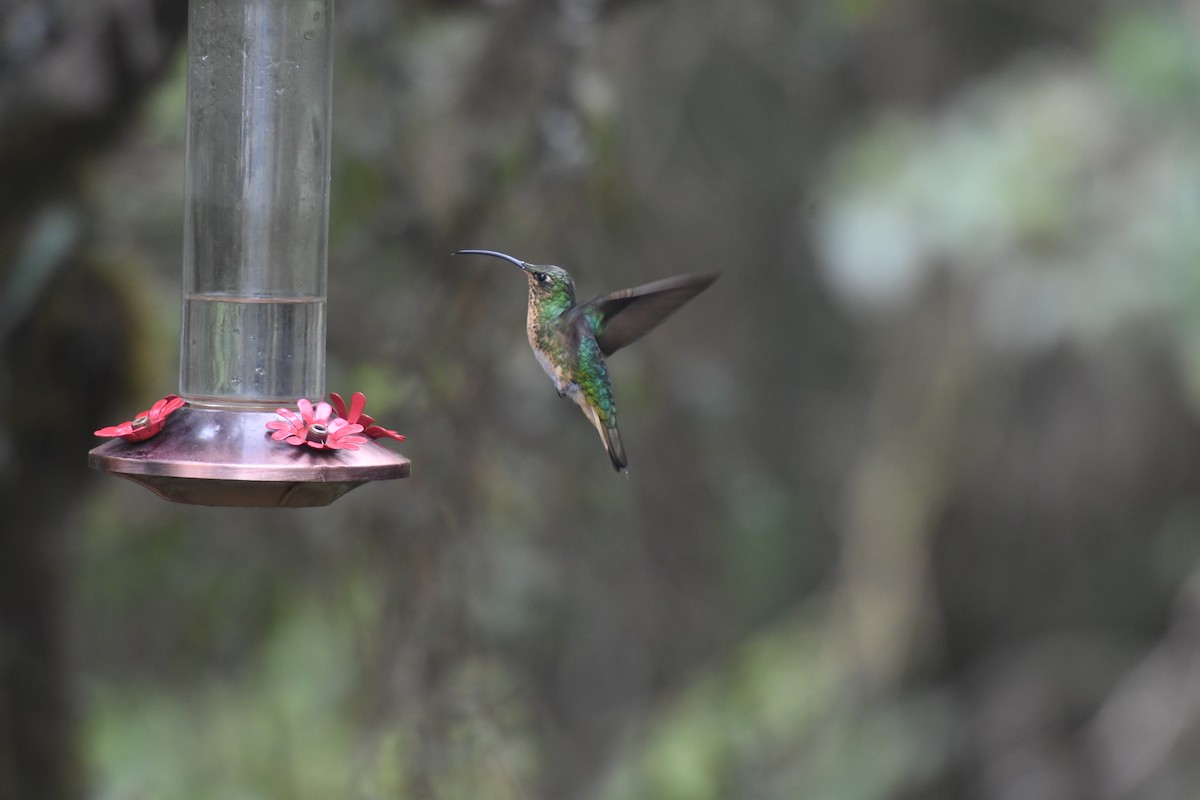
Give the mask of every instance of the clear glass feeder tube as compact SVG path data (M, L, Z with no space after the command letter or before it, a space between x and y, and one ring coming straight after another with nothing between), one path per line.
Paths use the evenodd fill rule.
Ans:
M224 406L266 406L324 395L328 201L330 153L333 0L193 0L189 3L188 86L180 394L194 403Z

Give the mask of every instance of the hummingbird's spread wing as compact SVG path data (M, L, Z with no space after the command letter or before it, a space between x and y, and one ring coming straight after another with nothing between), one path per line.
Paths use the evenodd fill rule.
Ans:
M718 278L719 272L678 276L597 297L572 309L563 316L568 328L575 328L581 316L586 316L589 320L602 353L607 356L638 339L685 303L710 286Z

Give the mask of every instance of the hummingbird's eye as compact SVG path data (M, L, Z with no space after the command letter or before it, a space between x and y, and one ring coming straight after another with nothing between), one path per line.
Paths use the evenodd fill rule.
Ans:
M535 272L534 275L535 278L539 284L544 284L548 283L549 279L547 274L543 272Z

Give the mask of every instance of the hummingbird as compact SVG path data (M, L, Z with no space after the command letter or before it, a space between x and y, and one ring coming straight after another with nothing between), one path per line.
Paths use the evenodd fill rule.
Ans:
M506 254L489 250L465 249L454 253L484 255L507 260L524 271L528 281L527 337L537 359L554 384L560 398L568 397L576 403L598 432L615 470L625 470L628 462L618 429L616 408L605 357L638 339L715 281L720 273L682 275L598 296L581 304L576 303L575 283L569 273L560 266L530 264Z

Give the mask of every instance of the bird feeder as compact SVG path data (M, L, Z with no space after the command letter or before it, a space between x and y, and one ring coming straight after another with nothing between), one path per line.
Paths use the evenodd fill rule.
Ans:
M188 78L180 378L181 407L161 406L131 424L136 434L107 442L89 452L89 465L137 481L170 501L207 505L252 506L321 506L367 481L406 477L410 461L369 438L356 449L292 446L272 435L266 424L278 419L274 409L325 396L327 246L331 118L332 0L190 0L188 30ZM137 425L163 428L137 442Z

